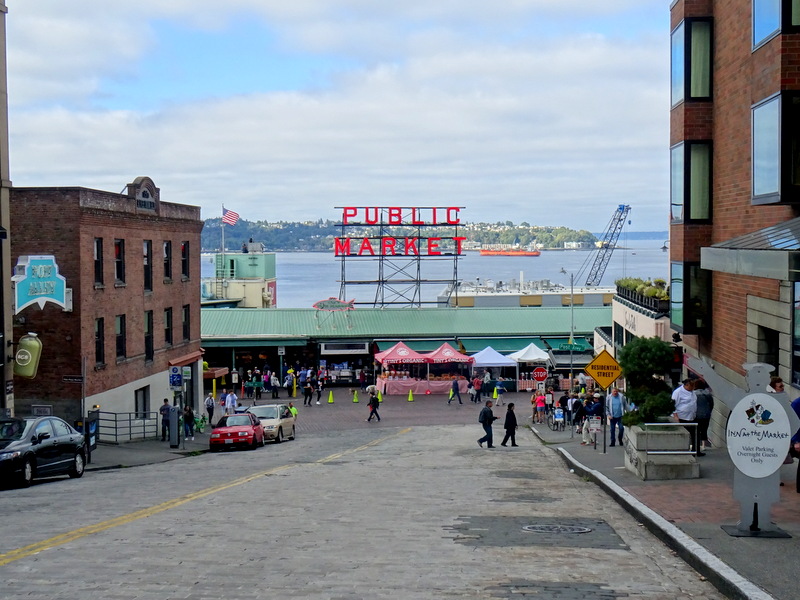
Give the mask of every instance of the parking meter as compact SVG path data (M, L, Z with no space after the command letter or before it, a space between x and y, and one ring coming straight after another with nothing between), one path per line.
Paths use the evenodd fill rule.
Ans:
M170 406L169 419L169 440L171 448L178 448L180 441L179 416L179 407L174 405Z

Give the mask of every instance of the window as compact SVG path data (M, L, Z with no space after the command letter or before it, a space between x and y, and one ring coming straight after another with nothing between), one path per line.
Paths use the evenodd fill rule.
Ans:
M671 106L675 106L685 100L707 100L711 98L712 92L711 82L712 62L712 20L705 19L686 19L671 33Z
M58 419L50 419L50 423L53 428L55 432L56 437L60 437L69 436L73 434L73 432L67 424L62 421Z
M163 277L167 280L172 280L172 245L171 241L163 241L163 252L164 272Z
M126 315L117 315L115 319L116 352L117 359L122 359L126 357Z
M152 268L153 256L153 244L151 240L143 240L143 260L144 276L143 283L145 291L152 291L153 287L153 272Z
M99 285L102 286L104 282L103 271L103 238L94 238L94 269L95 285Z
M711 271L700 268L699 264L693 263L671 263L670 302L671 306L670 317L672 327L677 331L689 334L710 334L711 320Z
M754 49L767 42L780 32L791 33L800 23L800 3L796 0L752 0L752 30L753 36L752 43Z
M140 419L146 419L149 417L150 407L150 400L149 385L142 388L136 389L134 393L135 401L135 418Z
M775 95L755 105L752 110L752 204L792 203L800 201L800 93L788 91Z
M182 278L190 278L190 256L189 241L185 241L181 243L181 270Z
M125 241L120 239L115 239L114 243L115 259L115 277L116 283L125 283Z
M182 332L184 341L188 341L191 339L190 322L190 305L184 305L182 311Z
M173 312L171 307L164 310L164 333L165 345L170 346L173 344Z
M154 356L154 332L153 311L145 311L144 316L144 332L145 354L145 361L152 361Z
M95 363L99 365L101 364L105 364L105 358L104 339L105 335L104 318L97 318L95 321Z
M711 143L707 141L687 141L678 144L672 148L670 165L671 173L671 217L673 221L708 221L711 216Z
M792 328L792 384L796 387L800 387L800 282L793 283L793 308L792 315L793 319Z

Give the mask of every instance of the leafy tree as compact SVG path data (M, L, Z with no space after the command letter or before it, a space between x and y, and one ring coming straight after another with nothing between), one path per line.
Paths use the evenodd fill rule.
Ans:
M671 390L663 378L671 368L674 356L672 346L658 337L645 338L639 337L626 344L619 353L618 361L622 369L622 374L626 381L626 394L629 401L636 405L637 409L624 415L623 420L624 425L634 425L647 422L654 422L661 417L671 414L674 410L674 403L671 397Z

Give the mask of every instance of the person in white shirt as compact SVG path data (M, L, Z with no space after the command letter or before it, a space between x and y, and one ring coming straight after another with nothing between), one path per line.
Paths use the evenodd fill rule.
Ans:
M226 414L229 415L235 414L236 410L238 398L232 389L226 399Z
M690 379L685 379L680 387L675 390L672 395L672 399L675 403L675 410L672 416L682 423L695 423L697 408L697 402L694 390L694 381ZM696 427L686 427L694 441L695 456L703 456L706 454L699 451L699 447L696 440L698 431Z

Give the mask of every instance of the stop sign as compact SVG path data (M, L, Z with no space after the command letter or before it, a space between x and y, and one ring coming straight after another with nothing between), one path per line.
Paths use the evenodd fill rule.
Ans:
M548 376L548 370L542 367L538 367L533 370L532 374L534 379L538 382L542 382L546 380Z

